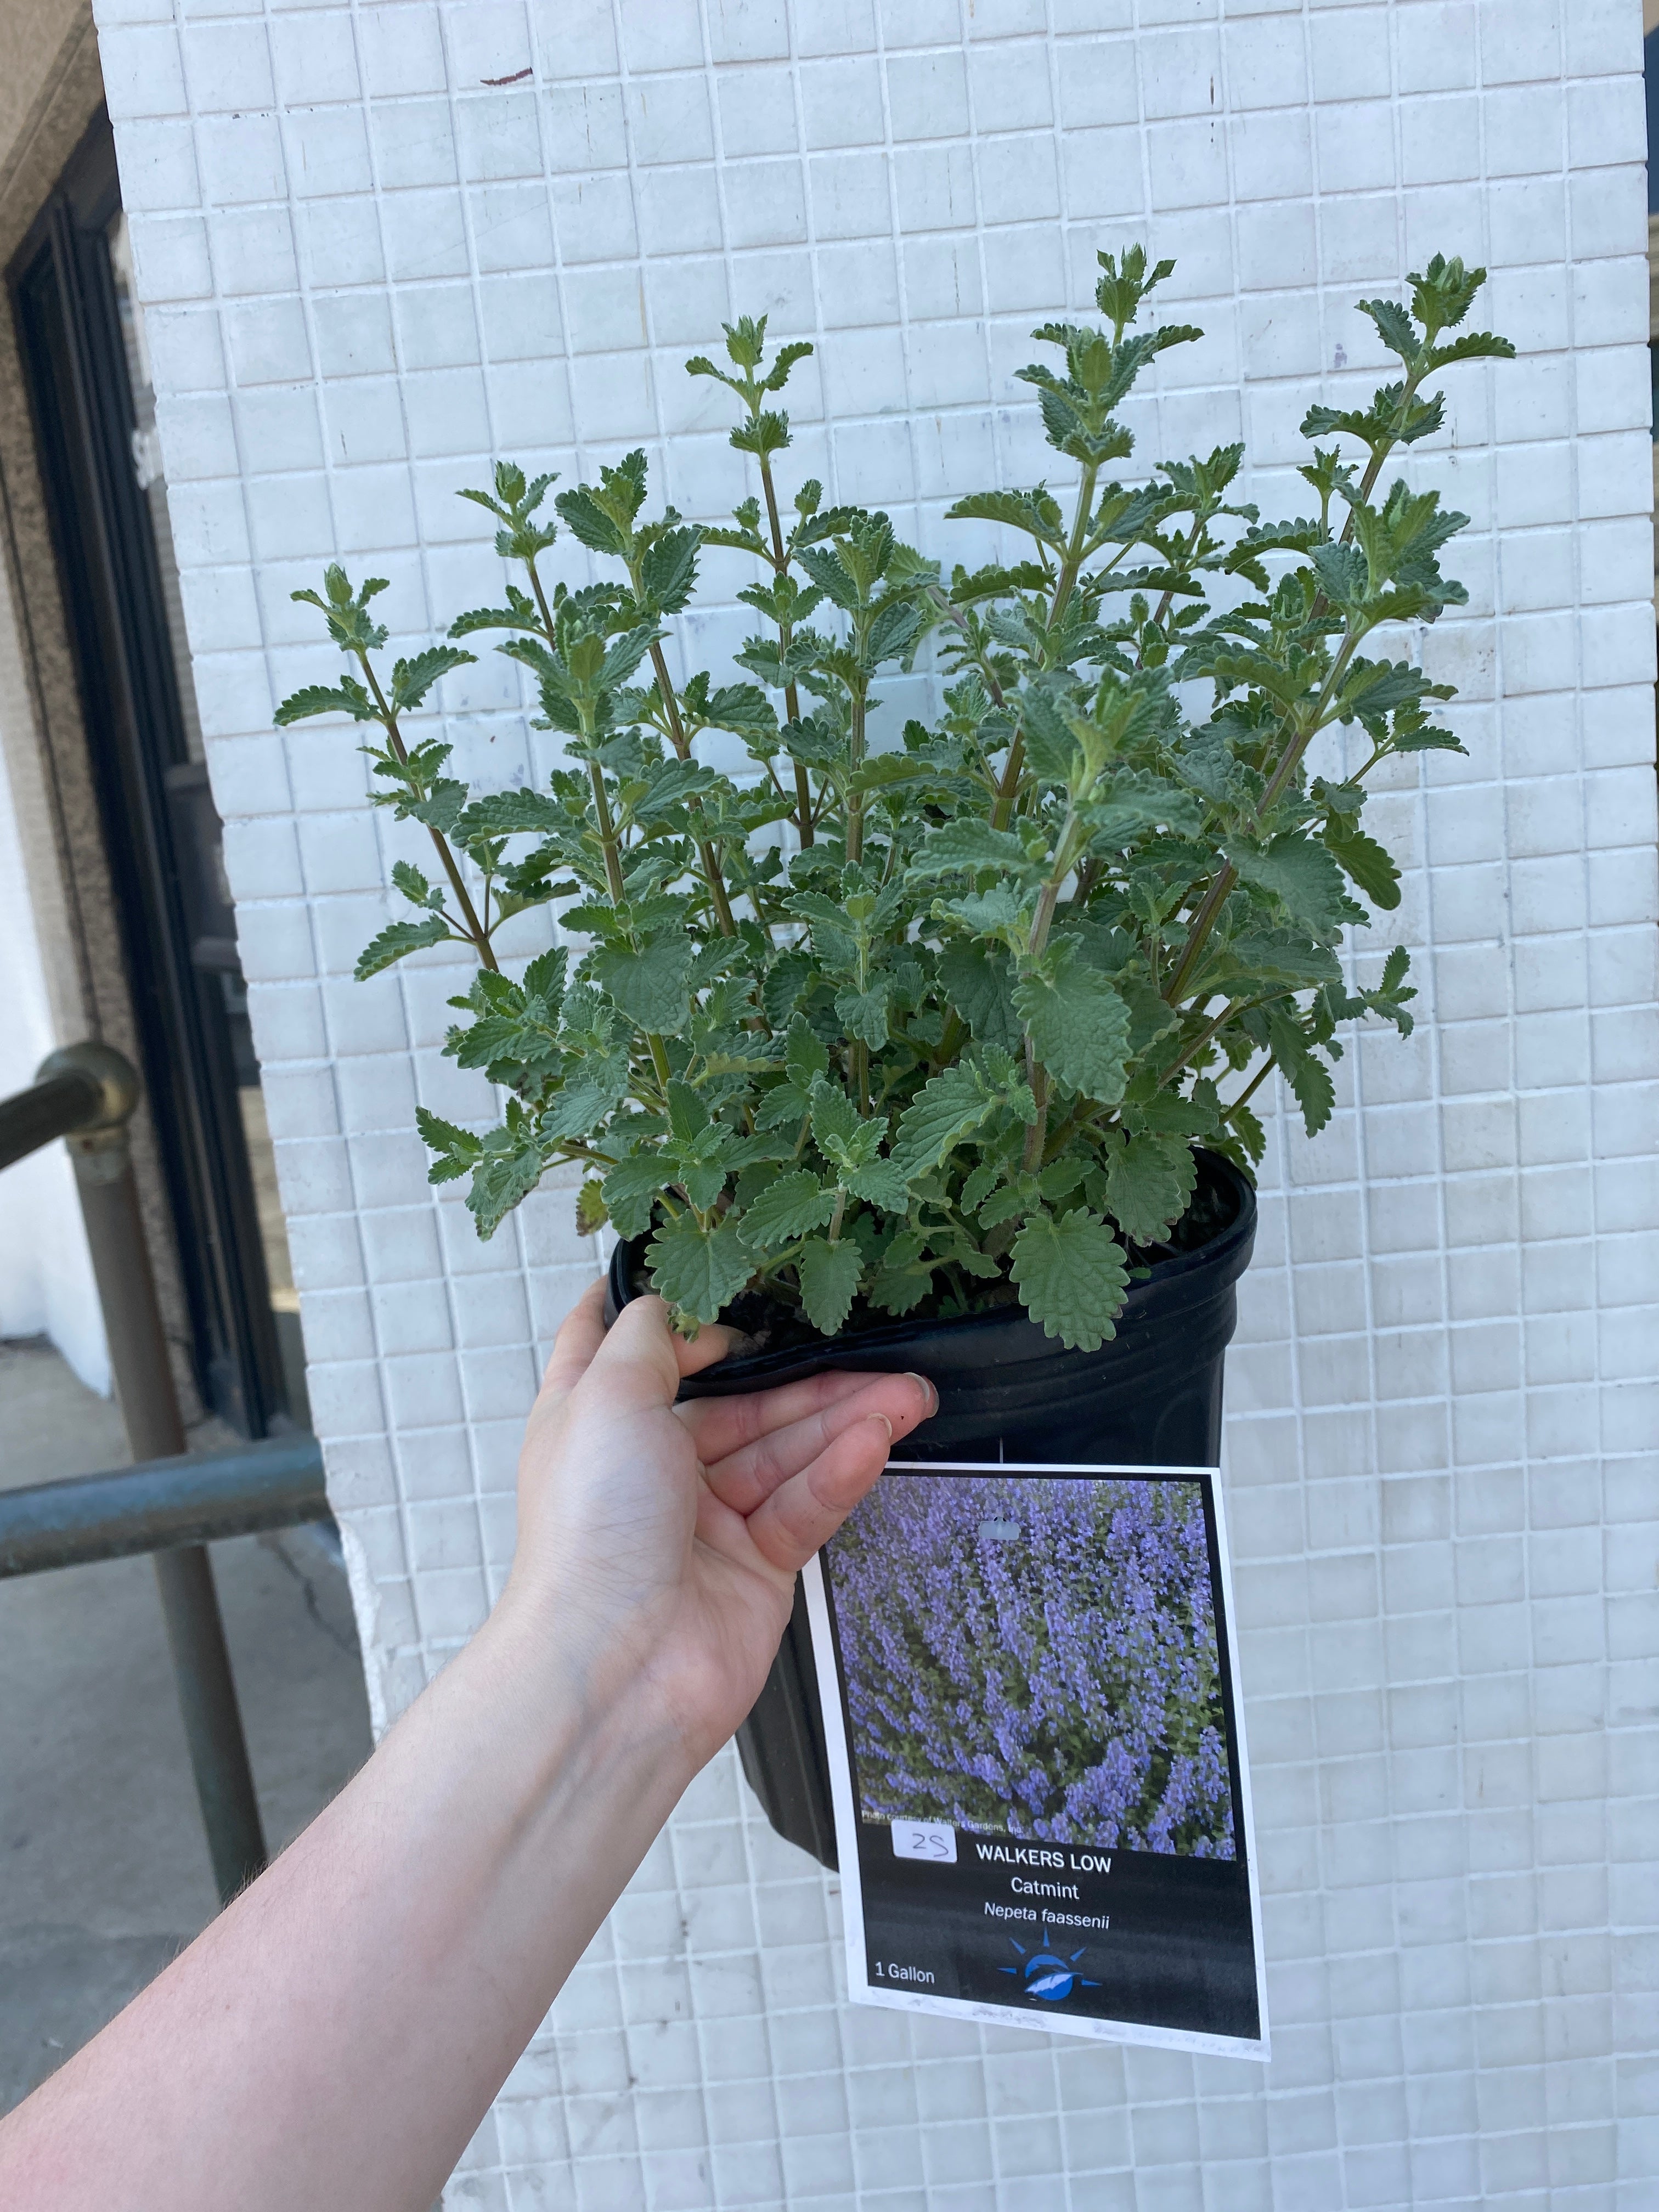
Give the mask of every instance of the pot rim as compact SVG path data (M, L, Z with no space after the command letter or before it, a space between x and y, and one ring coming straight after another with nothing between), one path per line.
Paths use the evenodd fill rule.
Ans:
M884 1356L947 1332L959 1343L965 1337L1016 1328L1036 1330L1048 1356L1061 1356L1064 1348L1018 1306L949 1317L900 1318L883 1326L809 1344L730 1357L681 1384L681 1397L720 1395L811 1374L826 1366L886 1364ZM1183 1304L1179 1293L1199 1272L1212 1279L1218 1272L1234 1280L1248 1263L1258 1222L1254 1180L1224 1156L1198 1147L1199 1162L1234 1193L1237 1206L1231 1222L1196 1249L1158 1261L1130 1285L1114 1341L1121 1345L1126 1329L1152 1321L1154 1310L1170 1302ZM647 1242L650 1231L614 1247L607 1269L606 1327L638 1293L629 1287L632 1255Z

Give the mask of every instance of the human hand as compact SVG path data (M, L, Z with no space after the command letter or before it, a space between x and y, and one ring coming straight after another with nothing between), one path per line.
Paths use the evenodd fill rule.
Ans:
M520 1540L502 1611L551 1638L589 1711L626 1699L635 1719L667 1725L684 1747L695 1771L744 1719L762 1686L791 1610L794 1577L879 1476L891 1446L934 1412L938 1394L921 1376L833 1372L767 1391L675 1405L678 1382L726 1355L731 1332L708 1327L690 1343L673 1333L660 1298L632 1301L608 1332L603 1322L604 1285L596 1283L562 1325L528 1425L520 1467Z

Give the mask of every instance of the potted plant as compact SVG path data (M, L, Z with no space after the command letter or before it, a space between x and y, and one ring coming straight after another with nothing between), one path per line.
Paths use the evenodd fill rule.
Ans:
M1401 370L1363 410L1310 409L1308 514L1271 525L1237 496L1237 445L1119 480L1134 443L1120 411L1148 364L1200 332L1141 318L1170 267L1136 250L1100 256L1099 325L1045 325L1051 362L1022 370L1072 484L973 493L953 507L999 554L949 574L877 514L775 480L791 433L779 399L805 343L767 353L765 318L726 327L724 358L686 364L731 392L754 490L719 527L647 512L647 459L638 452L550 501L601 580L549 584L550 479L501 463L480 504L514 577L500 605L461 614L444 641L381 670L375 592L331 566L315 604L351 670L283 702L277 722L341 712L369 726L376 799L428 833L435 866L393 868L407 908L362 954L361 977L426 948L459 943L478 963L445 1049L505 1094L502 1118L483 1133L419 1113L434 1183L463 1178L484 1237L556 1164L581 1164L580 1224L615 1226L614 1301L654 1287L687 1331L723 1316L745 1345L696 1388L738 1389L830 1363L925 1370L941 1391L929 1448L960 1456L1213 1462L1219 1443L1220 1364L1254 1230L1255 1093L1277 1067L1313 1134L1331 1115L1340 1024L1366 1016L1411 1029L1406 950L1340 958L1344 931L1399 903L1396 863L1361 824L1370 776L1395 757L1460 746L1433 714L1451 692L1404 655L1411 630L1466 596L1438 557L1467 519L1385 471L1443 420L1438 372L1511 347L1462 327L1485 273L1438 256L1410 281L1410 303L1360 302ZM543 787L476 793L447 773L450 747L410 720L483 631L525 669L564 758ZM744 1740L745 1762L780 1826L828 1856L827 1812L810 1802L816 1698L793 1637ZM672 674L665 641L716 549L756 619L735 683ZM878 688L927 649L940 678L939 711L894 728ZM555 902L562 943L507 973L496 953L504 925ZM728 775L706 759L709 731L750 767Z

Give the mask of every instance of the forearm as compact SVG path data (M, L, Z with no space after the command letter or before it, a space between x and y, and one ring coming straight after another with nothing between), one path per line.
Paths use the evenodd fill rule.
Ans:
M674 1731L636 1698L593 1710L577 1662L521 1617L503 1611L423 1695L331 1808L137 2002L0 2130L0 2199L51 2212L426 2212L520 2051L689 1780L691 1765Z
M341 1797L157 1982L0 2128L0 2206L72 2212L426 2212L536 2026L697 1767L752 1708L787 1617L793 1576L878 1476L891 1443L933 1410L933 1387L918 1377L830 1374L764 1394L675 1404L680 1381L723 1353L726 1333L706 1329L695 1345L672 1335L660 1300L635 1300L607 1334L597 1283L563 1325L528 1430L520 1471L519 1546L510 1588L480 1635L416 1703Z

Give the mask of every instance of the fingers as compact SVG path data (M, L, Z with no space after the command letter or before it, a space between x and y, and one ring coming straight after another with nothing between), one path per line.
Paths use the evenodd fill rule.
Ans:
M799 1382L729 1397L691 1401L677 1409L696 1440L700 1459L709 1468L740 1449L862 1390L879 1377L869 1372L828 1370Z
M860 1425L879 1421L889 1441L901 1440L933 1413L939 1401L933 1385L919 1375L836 1377L837 1383L853 1382L831 1400L783 1426L764 1428L758 1437L711 1465L703 1453L708 1487L721 1501L741 1513L750 1514L782 1485L818 1460L833 1443ZM752 1407L764 1410L767 1397L804 1402L814 1386L805 1384L750 1401Z
M748 1517L748 1533L756 1548L770 1565L787 1572L797 1572L840 1526L850 1510L874 1484L886 1462L892 1440L885 1418L872 1414L853 1421L811 1464L774 1491Z

